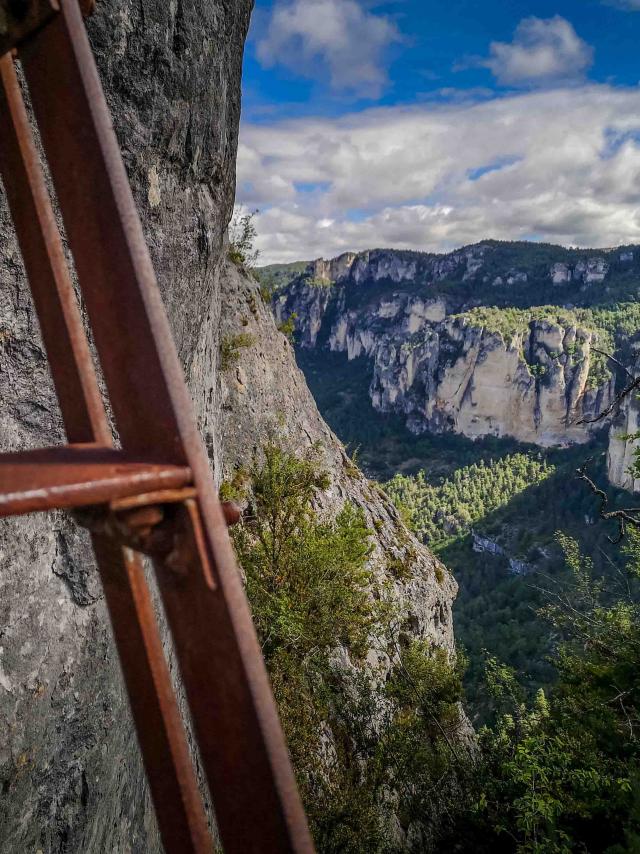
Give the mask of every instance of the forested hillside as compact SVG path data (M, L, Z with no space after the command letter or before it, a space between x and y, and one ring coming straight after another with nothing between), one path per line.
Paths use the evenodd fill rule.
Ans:
M576 476L576 469L589 458L592 477L609 492L613 507L627 506L630 496L606 483L606 432L597 434L589 444L567 448L543 449L505 439L470 440L458 435L411 434L398 416L374 411L368 403L367 392L372 367L364 356L349 362L344 354L298 348L297 357L322 413L368 475L383 484L398 505L405 519L453 572L460 586L454 609L456 639L470 661L465 676L468 708L474 720L485 720L493 704L486 692L485 669L487 654L514 668L524 689L532 696L539 687L553 684L557 673L548 660L556 634L538 612L548 599L547 591L568 582L569 574L555 533L562 531L575 538L593 560L596 575L617 580L621 560L619 550L608 541L617 531L615 524L598 519L598 500Z
M608 540L617 537L617 525L598 519L598 503L590 489L576 478L576 469L588 459L591 476L608 491L612 508L633 504L633 498L607 485L605 460L606 436L596 436L590 444L562 449L542 449L495 438L473 442L460 436L411 435L398 417L365 410L367 363L363 357L349 362L343 355L298 350L298 356L322 411L362 466L385 485L405 518L454 572L461 588L453 611L459 646L458 673L438 674L412 651L403 660L403 673L412 689L404 698L406 718L400 731L385 729L379 742L381 769L393 766L409 788L401 787L404 816L432 816L434 777L439 780L436 840L407 849L550 854L577 852L636 852L640 831L636 805L640 764L635 733L640 721L640 696L635 675L639 666L640 541L632 529L620 546ZM438 755L432 751L438 740L423 729L420 721L450 720L451 700L462 699L476 726L477 744L471 751L453 744ZM393 845L368 839L371 851L393 852ZM373 780L368 777L361 794L367 798ZM402 689L391 680L391 697Z

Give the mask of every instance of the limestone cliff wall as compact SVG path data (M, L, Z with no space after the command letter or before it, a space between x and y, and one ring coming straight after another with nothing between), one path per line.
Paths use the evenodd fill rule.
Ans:
M160 848L103 602L87 540L62 513L0 522L0 852L128 852L147 854ZM220 312L219 269L224 231L232 210L243 46L253 1L184 0L178 3L158 3L152 0L100 0L88 28L179 350L196 398L213 459L219 461L220 447L214 432L219 423L215 373L218 345L207 346L207 335L216 336ZM4 198L0 191L0 441L2 450L51 444L64 438L18 250L11 230Z
M632 438L640 432L640 401L637 394L631 394L623 400L612 422L609 434L607 457L608 478L614 485L634 493L640 493L640 479L634 477L630 469L638 460L637 454L640 450L640 440ZM640 366L636 350L635 367L636 377Z
M371 360L373 376L369 391L372 406L380 411L400 413L413 433L451 431L475 438L486 436L507 436L544 446L560 446L588 441L595 429L602 428L586 423L613 401L614 379L595 373L597 334L576 324L534 319L504 332L459 313L468 306L431 286L441 279L456 274L460 280L481 274L485 248L478 246L447 256L436 257L386 251L359 254L330 287L302 275L272 300L279 322L295 312L299 345L308 348L324 348L345 353L350 361L362 356ZM526 281L527 273L511 270L504 280ZM579 275L594 274L595 262ZM555 271L548 270L549 284Z
M636 453L640 446L638 440L630 440L626 437L640 432L640 409L635 399L628 401L621 407L621 411L613 421L610 430L607 458L608 477L610 482L619 487L635 493L640 493L640 480L634 477L630 470L631 466L637 461Z
M452 318L441 323L429 323L423 334L385 336L373 346L374 374L370 390L373 406L382 411L399 411L405 414L409 428L415 432L448 430L473 438L488 436L507 436L546 447L586 442L593 429L582 421L598 413L613 399L613 380L593 388L589 387L590 350L593 336L585 330L537 321L532 322L526 330L510 337ZM577 338L583 342L578 360L571 351Z

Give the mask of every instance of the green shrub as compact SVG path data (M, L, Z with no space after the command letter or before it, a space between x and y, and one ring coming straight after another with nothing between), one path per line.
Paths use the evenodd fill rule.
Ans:
M450 664L446 653L421 642L402 649L397 638L397 619L384 597L384 590L377 591L368 561L372 546L362 511L348 504L332 518L318 515L314 507L316 495L330 484L314 454L297 457L272 443L265 446L247 473L249 508L243 523L232 530L235 547L246 577L248 595L301 791L319 852L392 852L389 834L393 806L388 793L396 788L406 820L433 824L446 779L455 775L455 767L446 763L459 721L459 668ZM397 663L385 690L382 675L359 666L346 674L333 663L331 652L339 645L346 647L356 665L373 643L393 652ZM326 734L330 733L334 753L326 754ZM434 808L433 816L419 812L423 807Z
M294 343L295 327L295 322L297 318L297 313L292 313L288 318L278 325L278 330L286 336L290 342Z
M267 659L277 649L284 649L303 658L313 652L327 650L340 643L360 651L364 648L372 617L368 594L371 576L366 564L371 548L362 512L347 504L332 522L319 520L313 511L312 502L316 490L327 486L326 475L319 471L314 459L297 459L271 444L264 449L264 465L251 471L252 497L255 512L247 526L239 529L236 541L239 557L247 575L247 590L254 609L257 627L264 640L263 648Z
M229 369L237 364L239 360L241 350L255 345L255 337L249 333L240 333L233 336L223 338L220 345L220 368L224 371Z
M243 214L241 211L236 211L229 226L229 244L228 257L236 265L249 270L253 268L259 256L259 250L255 249L254 244L257 233L254 222L254 218L258 211Z

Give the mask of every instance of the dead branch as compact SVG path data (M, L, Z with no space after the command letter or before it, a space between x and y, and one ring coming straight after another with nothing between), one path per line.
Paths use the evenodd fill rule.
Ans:
M595 417L590 419L584 418L576 422L579 424L591 424L599 422L606 418L619 408L620 404L634 391L640 388L640 376L634 377L632 373L620 361L610 354L593 346L592 350L604 356L617 367L624 371L631 380L631 381L615 398L612 404Z
M591 461L591 457L581 466L576 470L576 474L579 479L585 482L593 493L600 500L599 517L605 520L614 520L618 523L619 529L619 533L617 538L607 537L612 544L619 544L625 535L626 526L630 525L640 530L640 507L636 508L627 508L615 510L608 510L609 502L609 498L606 492L598 487L592 479L587 474L587 466Z

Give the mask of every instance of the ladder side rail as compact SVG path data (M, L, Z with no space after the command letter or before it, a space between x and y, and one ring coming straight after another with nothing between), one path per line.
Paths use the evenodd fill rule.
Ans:
M197 431L194 413L160 297L143 234L76 0L62 0L62 13L23 47L21 56L105 376L121 441L128 452L157 448L165 461L188 465L193 471L207 551L215 570L215 590L204 575L202 565L194 559L192 569L178 584L162 561L156 563L160 587L174 639L205 772L212 793L223 844L227 852L309 851L313 849L265 668L221 510L214 491L208 460Z
M213 854L213 845L181 715L173 687L157 623L155 610L144 572L141 556L108 537L93 533L92 542L100 570L101 578L128 696L165 854Z
M59 233L12 57L6 54L0 58L0 112L5 118L0 140L0 170L26 271L68 439L71 443L96 442L110 447L111 436L89 348L70 277Z
M89 349L65 259L61 241L12 58L7 53L0 58L0 113L5 120L0 139L0 168L40 324L68 439L73 442L113 445ZM174 854L210 854L212 847L206 819L145 576L140 556L98 535L93 535L92 539L121 664L165 850Z
M188 464L184 445L195 431L192 409L142 230L83 23L76 0L63 4L62 12L21 46L20 57L60 207L123 448L132 453L143 453L152 447L163 463Z

